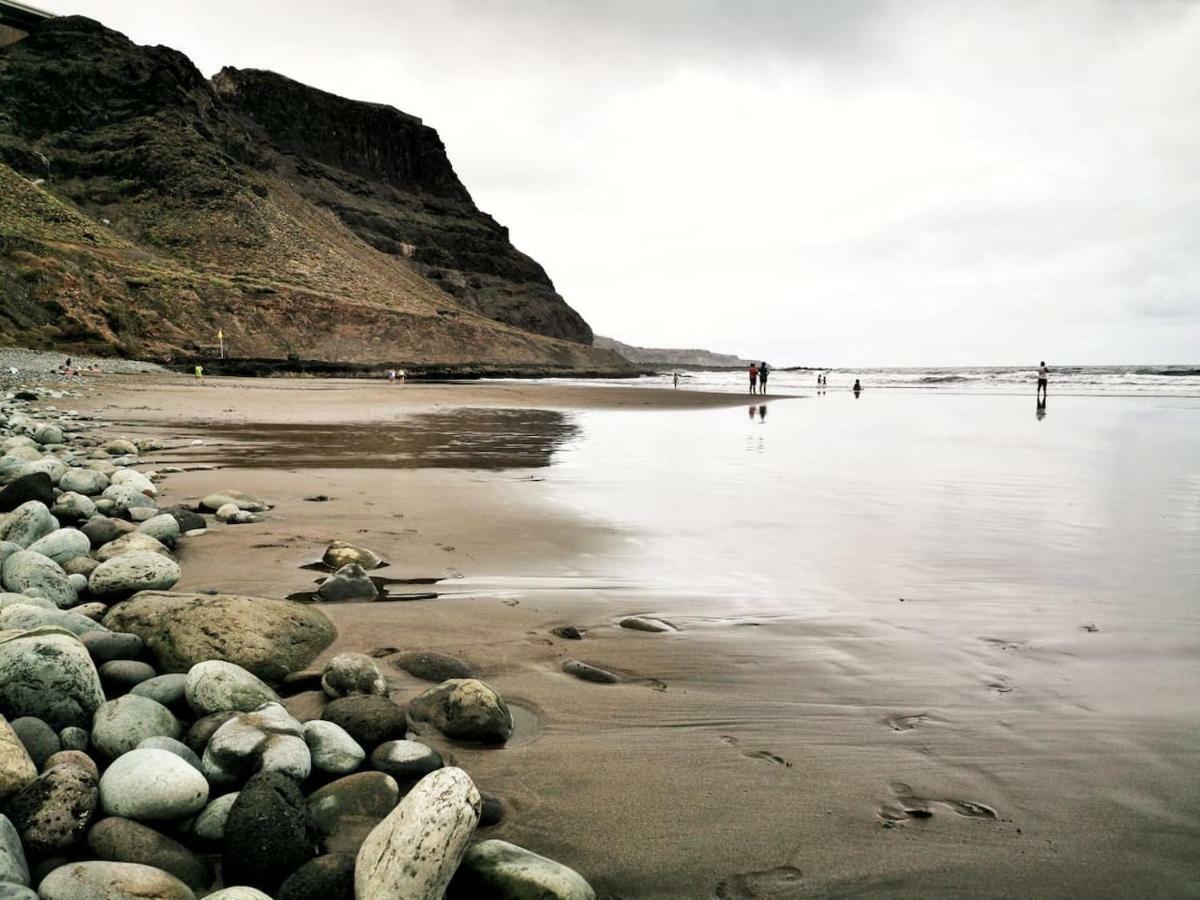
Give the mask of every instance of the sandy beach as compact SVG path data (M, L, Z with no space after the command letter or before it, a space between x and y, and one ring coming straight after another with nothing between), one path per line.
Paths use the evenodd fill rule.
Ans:
M188 503L218 488L241 488L275 504L264 524L214 528L182 549L183 589L278 597L313 590L318 573L304 568L335 538L363 543L390 559L384 578L435 580L392 590L438 596L413 602L321 605L340 635L318 662L346 649L377 653L399 702L426 686L387 662L387 649L439 651L466 659L516 708L517 733L503 750L429 741L511 807L492 833L567 863L607 898L1200 896L1195 735L1200 724L1196 546L1194 401L1174 411L1082 399L1056 402L1043 423L1017 398L865 397L744 398L735 394L514 383L417 384L125 376L106 378L76 407L114 422L111 434L158 436L170 445L151 460L190 469L162 483L168 502ZM1149 535L1119 527L1131 502L1161 509L1166 521ZM574 658L618 674L620 684L589 684L561 671ZM1152 414L1163 443L1138 463L1139 422ZM618 626L624 615L657 616L675 630L648 634ZM1014 423L969 436L967 423L1011 416ZM550 629L576 625L584 640L563 640ZM1128 466L1141 465L1127 489L1113 489Z

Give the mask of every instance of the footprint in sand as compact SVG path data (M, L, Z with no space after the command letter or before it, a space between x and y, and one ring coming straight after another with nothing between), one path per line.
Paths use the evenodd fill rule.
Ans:
M901 716L889 717L882 720L882 724L889 726L893 731L900 732L905 732L913 730L922 725L928 720L927 714L914 714Z
M796 897L801 883L802 871L792 866L781 866L770 869L736 874L718 884L716 890L717 900L783 900Z
M909 819L925 820L934 816L936 806L942 806L961 817L994 820L998 818L996 811L987 805L973 801L942 798L924 798L916 795L911 787L905 783L897 782L891 786L895 798L881 804L877 814L884 822L885 827L893 827Z
M748 759L763 761L788 768L792 767L793 763L767 750L757 750L755 751L742 751L741 755ZM734 748L739 747L739 739L731 735L720 735L720 741L727 746Z
M1011 679L1007 676L1003 675L998 675L993 682L987 683L987 687L991 690L999 694L1006 694L1012 692L1014 688L1011 683Z

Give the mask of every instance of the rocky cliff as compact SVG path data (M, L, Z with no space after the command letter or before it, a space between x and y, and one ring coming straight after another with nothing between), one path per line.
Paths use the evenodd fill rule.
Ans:
M542 267L512 246L505 228L475 207L432 127L391 107L345 100L266 72L225 69L209 83L182 54L165 47L143 47L87 18L67 17L46 21L0 55L0 339L40 346L113 351L128 355L190 354L211 346L220 327L234 353L246 356L286 356L352 361L462 362L601 367L622 364L611 352L592 349L589 326L558 295Z
M739 368L750 365L751 361L731 354L724 354L702 349L660 348L648 348L629 345L608 337L595 336L594 347L614 351L629 362L640 365L685 367L690 368Z

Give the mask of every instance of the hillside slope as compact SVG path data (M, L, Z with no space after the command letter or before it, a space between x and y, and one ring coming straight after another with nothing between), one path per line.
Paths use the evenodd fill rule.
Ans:
M0 50L0 340L135 355L191 354L213 345L219 327L237 355L421 363L483 362L538 366L619 366L619 358L591 347L591 330L556 293L541 267L512 247L502 226L475 208L432 129L392 108L343 100L267 73L225 70L210 84L183 55L164 47L142 47L86 18L68 17L47 21L22 41Z

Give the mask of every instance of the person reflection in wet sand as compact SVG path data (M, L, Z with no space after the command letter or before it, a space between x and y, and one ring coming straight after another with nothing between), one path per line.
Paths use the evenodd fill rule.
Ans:
M753 421L755 414L756 409L754 405L750 405L748 409L748 415L750 420Z
M1045 398L1037 402L1036 411L1036 416L1039 421L1043 419L1046 415L1046 403Z
M767 405L760 405L758 408L758 415L760 421L765 421L767 410Z

